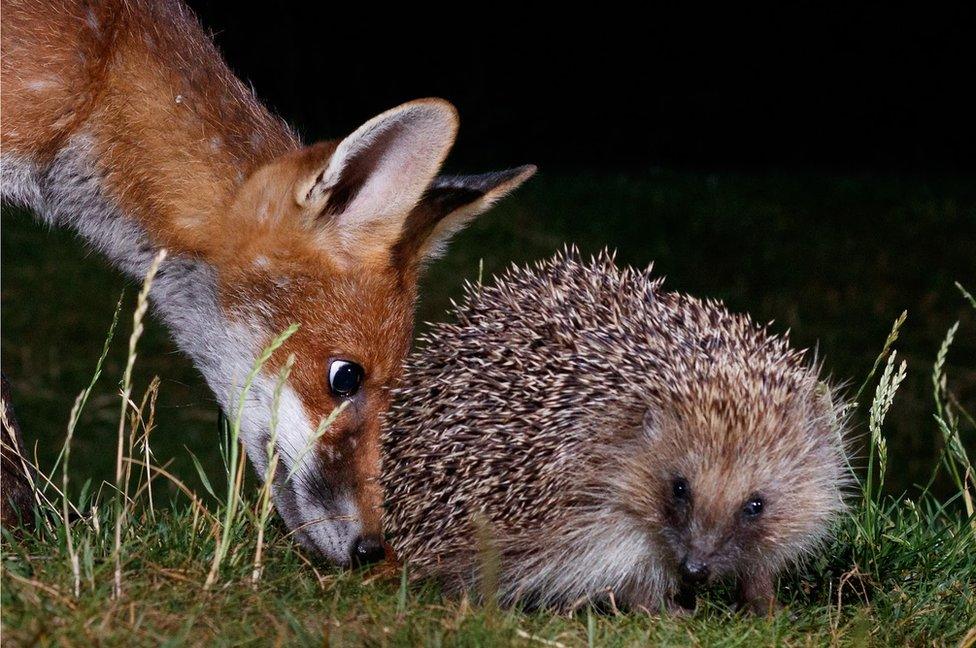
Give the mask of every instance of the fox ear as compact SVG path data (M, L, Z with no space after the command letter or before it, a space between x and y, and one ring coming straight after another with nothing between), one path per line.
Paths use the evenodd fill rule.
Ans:
M404 224L399 240L394 248L394 258L400 262L421 262L440 255L451 236L464 227L475 217L489 209L494 203L518 187L537 171L534 165L525 165L514 169L477 175L437 177L430 185Z
M452 105L440 99L425 99L407 103L374 117L339 143L326 164L296 183L296 202L320 223L333 243L339 243L346 253L360 255L387 251L397 239L405 221L432 181L455 140L458 124L457 113Z

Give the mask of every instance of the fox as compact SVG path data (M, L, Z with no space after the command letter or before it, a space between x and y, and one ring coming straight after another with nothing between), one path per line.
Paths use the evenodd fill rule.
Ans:
M3 0L0 45L0 178L3 202L27 209L47 225L70 228L125 275L141 280L161 249L167 250L149 294L153 311L202 375L224 414L234 416L245 378L264 346L293 323L299 327L254 379L241 414L241 440L256 473L265 474L276 378L286 358L294 354L294 365L279 397L276 442L279 463L271 485L275 507L298 543L339 566L365 565L384 558L380 480L380 425L412 340L419 276L429 261L442 253L449 238L536 172L532 165L476 175L438 175L456 137L459 121L454 105L438 97L410 101L371 118L342 139L304 144L294 130L261 103L252 89L233 74L191 10L179 0ZM342 409L323 433L318 427L341 405Z

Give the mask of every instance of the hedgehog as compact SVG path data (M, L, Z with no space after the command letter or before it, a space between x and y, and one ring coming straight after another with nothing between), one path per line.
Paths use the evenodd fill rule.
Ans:
M691 613L701 587L734 579L739 587L736 606L762 614L779 608L775 595L776 577L822 545L845 506L845 493L850 483L841 399L820 374L819 364L747 316L731 313L722 303L665 291L651 269L619 268L608 251L586 260L572 247L544 262L508 270L490 285L470 284L453 312L456 322L432 325L406 364L404 381L395 391L383 438L384 521L390 545L414 578L434 578L450 591L494 596L501 604L569 611L586 602L653 612Z

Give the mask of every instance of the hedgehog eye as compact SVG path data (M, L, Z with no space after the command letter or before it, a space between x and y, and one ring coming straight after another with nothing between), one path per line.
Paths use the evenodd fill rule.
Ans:
M745 504L743 508L743 515L748 518L756 518L762 513L765 503L762 497L758 496L752 496Z
M672 483L672 493L675 499L683 501L688 499L690 496L690 488L687 482L684 478L675 478Z
M359 389L362 383L364 375L364 371L362 367L356 363L344 360L335 360L330 364L329 371L329 386L333 395L343 398L349 397L355 394Z

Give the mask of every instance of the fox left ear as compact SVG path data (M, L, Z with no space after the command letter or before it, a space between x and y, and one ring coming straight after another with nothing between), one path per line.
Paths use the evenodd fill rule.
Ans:
M452 176L439 176L432 182L417 205L406 219L399 239L392 249L394 261L398 263L420 263L441 255L449 238L462 229L476 216L486 211L496 202L534 175L537 169L534 165L525 165L513 169L476 175Z
M421 99L404 104L374 117L338 143L332 150L322 144L309 147L308 154L314 163L307 163L293 186L294 199L309 220L315 223L329 249L358 261L379 257L384 258L398 238L405 221L432 182L454 141L458 127L457 112L451 104L441 99Z

